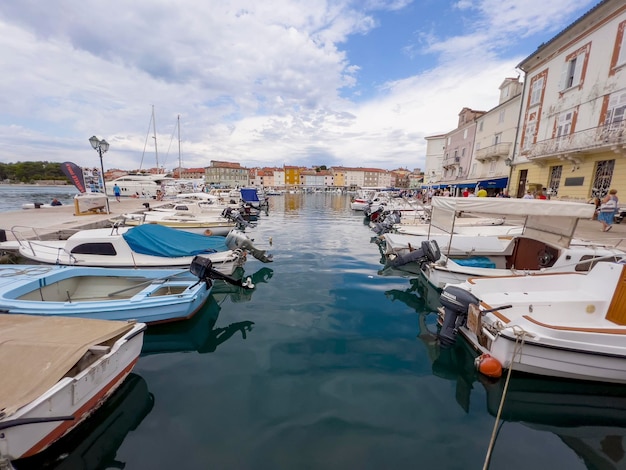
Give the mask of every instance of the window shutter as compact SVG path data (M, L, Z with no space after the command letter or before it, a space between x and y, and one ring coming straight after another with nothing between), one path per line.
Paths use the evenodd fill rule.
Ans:
M582 53L577 56L576 61L576 67L574 73L573 79L572 86L577 86L581 83L583 64L585 63L586 53Z
M560 78L559 87L559 91L562 91L566 89L567 85L567 79L569 67L569 61L566 61L563 65Z

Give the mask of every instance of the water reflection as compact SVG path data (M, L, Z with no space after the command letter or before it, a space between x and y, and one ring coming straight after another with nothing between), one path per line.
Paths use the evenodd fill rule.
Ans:
M154 407L154 397L149 391L145 380L139 375L131 373L123 383L115 392L92 416L66 436L45 451L29 458L14 461L13 464L17 470L53 469L64 470L124 468L126 464L116 460L116 453L129 432L134 431Z
M219 346L237 333L245 340L248 334L253 328L254 322L250 321L235 322L223 327L216 327L222 303L228 299L234 303L250 301L253 293L259 285L268 282L273 274L272 270L264 267L250 276L255 287L251 289L244 288L221 281L215 281L209 299L202 309L191 318L185 321L153 326L149 327L144 337L144 341L141 356L171 352L187 352L210 353L215 351ZM236 274L244 276L243 272Z
M494 443L490 467L498 468L506 462L506 452L498 450L498 439L503 437L505 423L517 422L536 431L553 433L583 460L589 469L626 468L626 386L569 380L554 379L514 372L505 393L505 378L495 381L478 374L474 367L475 353L466 341L458 341L454 347L442 349L432 365L434 375L456 383L455 400L466 412L470 413L470 399L475 382L486 390L486 406L489 413L495 418L504 396L501 418Z

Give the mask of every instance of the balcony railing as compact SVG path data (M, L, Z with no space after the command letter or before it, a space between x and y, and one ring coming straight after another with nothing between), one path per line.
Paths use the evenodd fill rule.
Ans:
M567 156L574 153L578 154L585 153L596 153L602 151L610 150L622 152L626 145L626 120L625 120L573 133L566 136L561 136L556 138L544 140L536 143L529 149L522 150L522 154L527 156L530 159L537 159L548 158L556 156Z
M442 162L442 167L447 168L458 166L460 162L460 157L456 156L452 157L444 158Z
M480 149L476 151L476 159L482 161L488 159L492 159L504 157L508 157L513 143L507 142L502 142L485 148Z

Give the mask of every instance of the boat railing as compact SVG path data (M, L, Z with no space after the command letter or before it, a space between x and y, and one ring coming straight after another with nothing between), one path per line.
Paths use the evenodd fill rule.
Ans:
M47 250L48 251L56 251L56 264L61 264L61 255L66 255L69 261L69 264L72 265L77 261L76 257L64 247L50 246L52 245L46 244L46 240L25 240L23 246L25 250L28 250L33 257L36 257L38 252L39 251ZM42 249L42 250L38 250L38 247Z
M35 227L23 226L16 225L10 228L9 231L13 235L14 239L18 242L20 246L24 246L30 239L42 240L42 235Z
M12 235L14 239L20 246L24 246L31 240L46 241L44 240L59 239L57 240L65 239L80 230L78 229L51 230L27 226L15 225L8 230Z

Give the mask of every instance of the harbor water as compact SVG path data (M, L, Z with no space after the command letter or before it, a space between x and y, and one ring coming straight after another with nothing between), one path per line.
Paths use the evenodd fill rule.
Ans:
M16 463L18 469L50 468L201 469L481 469L491 447L490 469L625 468L626 387L541 379L514 374L509 385L500 422L495 420L504 390L504 378L497 382L480 377L473 368L474 353L460 340L452 349L441 349L436 341L438 294L418 280L382 270L381 255L361 212L351 211L349 195L315 193L272 196L268 212L261 216L257 227L245 230L256 246L270 250L275 262L265 265L249 256L244 271L257 285L251 293L216 284L210 302L189 321L148 327L142 354L132 374L119 391L79 431L37 459Z

